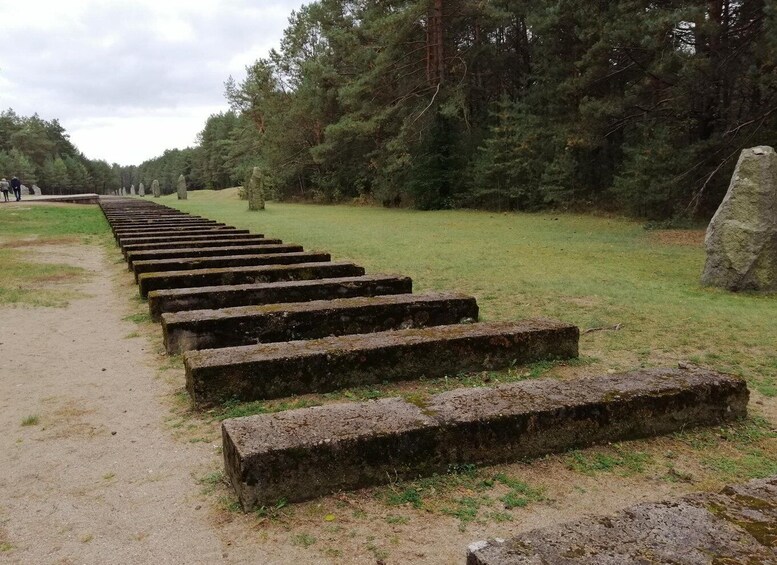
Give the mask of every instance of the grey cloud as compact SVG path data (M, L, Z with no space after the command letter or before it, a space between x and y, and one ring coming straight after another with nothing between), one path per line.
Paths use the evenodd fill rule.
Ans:
M298 1L272 2L274 10L267 10L276 18L266 18L264 12L255 8L256 2L231 3L230 8L214 13L192 13L184 21L193 29L193 38L184 42L169 41L163 32L154 32L147 12L131 3L98 5L72 29L59 29L30 38L22 30L21 37L28 37L31 42L21 41L11 48L11 57L0 55L4 75L23 89L27 98L44 101L61 110L69 107L73 115L85 116L100 110L152 109L223 103L223 83L234 70L226 66L233 56L256 46L255 58L263 56L276 41L288 13L299 5ZM164 31L166 21L153 23ZM277 16L282 14L282 25Z

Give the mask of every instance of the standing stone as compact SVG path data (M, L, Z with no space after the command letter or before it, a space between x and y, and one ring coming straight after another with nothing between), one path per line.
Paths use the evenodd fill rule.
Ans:
M154 198L159 198L161 195L160 185L158 180L154 179L152 182L151 188L152 192Z
M33 184L31 188L32 193L36 195L41 195L42 193L40 187L35 184Z
M183 174L181 174L178 179L177 184L177 195L179 200L187 200L187 189L186 182L185 178Z
M143 182L142 181L139 185L139 187L138 192L139 196L145 196L145 187Z
M252 175L247 185L247 193L249 206L249 210L265 210L265 204L263 182L261 172L259 167L253 167Z
M122 185L121 191L121 195L124 196L126 195L126 188L123 186Z
M724 288L733 291L751 290L758 291L777 291L777 155L772 147L761 146L742 150L727 193L709 225L705 240L707 259L701 279L702 284Z
M131 184L130 190L130 194L132 195L136 195L135 186L134 184Z

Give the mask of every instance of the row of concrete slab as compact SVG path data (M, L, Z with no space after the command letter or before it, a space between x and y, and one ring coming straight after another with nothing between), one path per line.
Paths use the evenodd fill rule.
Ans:
M248 401L333 391L354 386L457 375L464 372L496 370L541 360L574 358L578 353L579 330L573 325L545 319L479 324L476 299L456 293L412 294L412 281L405 276L368 274L354 263L331 261L329 254L305 252L300 245L288 244L142 200L109 199L101 205L155 320L161 321L167 352L183 354L188 390L197 407L235 400ZM488 388L460 389L407 401L397 398L342 403L227 420L222 424L225 470L245 510L285 500L299 501L333 492L385 483L390 478L412 478L445 471L452 465L508 462L598 443L647 437L744 417L749 393L742 379L700 369L662 369L565 381L550 379L519 382Z

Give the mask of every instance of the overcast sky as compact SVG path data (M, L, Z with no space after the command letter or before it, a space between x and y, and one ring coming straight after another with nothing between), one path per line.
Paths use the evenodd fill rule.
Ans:
M26 116L35 113L48 120L58 118L73 142L87 157L125 165L138 164L171 148L192 146L208 115L228 109L224 96L224 82L230 75L242 80L245 66L266 55L271 47L277 47L291 11L299 7L304 0L0 0L0 27L2 39L0 50L0 107Z

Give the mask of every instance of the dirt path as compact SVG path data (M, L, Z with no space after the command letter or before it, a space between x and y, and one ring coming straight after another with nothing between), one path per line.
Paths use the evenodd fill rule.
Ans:
M39 248L40 258L80 265L94 273L81 287L85 296L63 309L0 308L0 437L0 541L7 540L0 559L21 563L208 563L223 561L222 543L209 525L206 508L201 507L193 472L213 459L213 445L176 443L162 421L168 411L161 402L169 387L157 377L156 360L143 338L127 338L136 325L121 319L128 313L127 296L119 296L110 275L120 267L108 264L105 251L97 246L59 246L55 248ZM23 419L36 415L39 423L22 427Z

